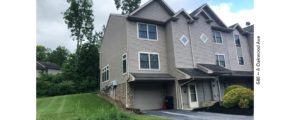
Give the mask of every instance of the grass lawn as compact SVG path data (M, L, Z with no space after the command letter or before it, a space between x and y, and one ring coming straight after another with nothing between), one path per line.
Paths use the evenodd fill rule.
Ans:
M105 100L92 93L87 93L83 94L79 94L69 95L50 97L42 98L38 98L37 101L37 120L167 120L158 117L142 115L135 115L137 114L123 112L121 111L113 105Z

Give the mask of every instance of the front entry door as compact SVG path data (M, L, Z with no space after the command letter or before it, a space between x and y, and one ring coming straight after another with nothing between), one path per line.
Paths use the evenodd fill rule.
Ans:
M189 90L188 94L189 92L189 102L190 100L189 104L190 102L190 107L193 108L197 108L198 106L198 100L197 91L196 84L192 84L192 83L188 85L188 90L189 88L188 92Z

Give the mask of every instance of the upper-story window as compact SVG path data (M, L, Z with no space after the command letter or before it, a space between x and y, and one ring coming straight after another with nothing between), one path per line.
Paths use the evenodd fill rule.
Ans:
M109 65L105 66L102 70L102 82L109 80Z
M238 60L240 65L244 65L244 62L243 57L238 57Z
M239 35L234 35L235 44L237 53L238 63L240 65L244 65L244 63L242 49L240 41L240 39Z
M239 35L234 35L235 43L235 44L237 47L241 47Z
M122 66L123 74L127 72L127 54L123 54L122 57Z
M159 70L159 54L157 53L141 52L139 54L139 68L142 69L149 69L147 70L154 69Z
M143 39L150 40L157 40L157 26L155 25L142 23L138 23L138 37Z
M224 55L215 55L216 59L216 64L222 67L225 67L225 59Z
M222 41L222 36L220 31L215 31L214 29L213 34L213 42L218 43L220 43L221 45Z

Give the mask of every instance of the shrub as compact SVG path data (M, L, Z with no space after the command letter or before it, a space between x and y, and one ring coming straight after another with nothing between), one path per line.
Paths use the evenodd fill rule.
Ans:
M250 107L250 103L248 99L240 99L239 103L238 104L240 108L249 108Z
M246 88L244 86L238 85L232 85L230 86L229 86L225 89L224 94L224 95L230 91L236 88Z
M62 81L59 85L58 84L60 92L58 93L63 94L70 94L75 92L74 86L74 82L68 80L64 80L66 81Z
M253 105L253 100L254 98L253 91L249 89L245 88L236 88L232 90L231 90L227 93L224 95L223 102L223 106L227 108L233 107L237 105L241 108L246 108L251 105Z

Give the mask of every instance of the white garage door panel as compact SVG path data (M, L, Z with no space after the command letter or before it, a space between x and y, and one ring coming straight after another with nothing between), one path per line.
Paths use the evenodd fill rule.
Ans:
M134 93L135 91L134 98L134 107L143 110L160 109L162 108L163 101L165 96L164 96L163 92L162 87L161 85L137 85L133 88L135 88Z

